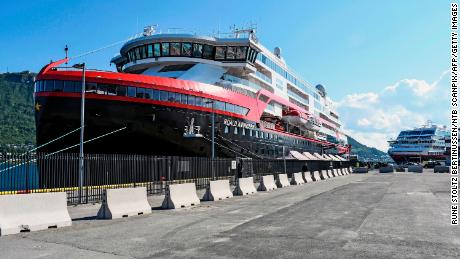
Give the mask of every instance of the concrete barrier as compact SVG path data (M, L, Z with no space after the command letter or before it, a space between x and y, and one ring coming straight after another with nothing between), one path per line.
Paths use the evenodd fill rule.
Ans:
M253 177L249 177L245 178L239 178L237 182L237 185L234 191L234 194L237 195L248 195L256 193L257 191L254 184Z
M168 186L166 193L165 198L162 205L162 208L169 209L174 209L198 205L201 203L197 195L195 183L185 183L183 184L173 184Z
M347 169L347 170L349 173L349 174L353 173L352 167L350 165Z
M314 171L312 177L314 181L320 181L321 179L320 173L318 171Z
M338 168L338 171L343 175L347 175L347 172L342 168Z
M287 174L278 174L277 185L280 189L281 188L285 187L290 186L289 180Z
M366 167L357 167L353 169L353 173L368 173L368 168Z
M339 169L334 168L333 171L334 171L336 175L340 176L344 175L340 172L342 171L337 170Z
M102 204L98 212L97 217L100 219L112 219L147 214L151 214L151 207L147 199L147 194L146 187L139 187L135 188L131 188L109 189L104 190L102 201Z
M434 173L449 173L450 171L450 167L448 166L442 166L436 165L434 168Z
M319 170L320 175L321 179L325 180L329 179L328 174L327 176L327 171L325 170Z
M312 179L311 172L304 172L303 174L303 178L306 183L313 182L314 180Z
M325 170L329 178L331 178L335 177L332 172L331 170Z
M269 191L277 189L277 187L274 180L274 176L272 175L264 175L263 177L262 175L259 186L258 191Z
M379 169L379 173L393 173L394 171L394 170L393 166L383 166L385 167L380 167Z
M329 170L333 176L334 177L340 176L338 174L338 173L335 172L334 169L329 169Z
M412 166L408 166L408 172L421 173L423 173L423 166L419 165L410 165Z
M291 185L301 185L305 183L304 178L303 180L302 173L300 172L298 173L294 173L292 176L291 181Z
M54 193L40 193L26 194L4 195L0 195L0 236L14 234L16 234L22 231L36 231L51 228L56 228L60 227L71 226L72 222L67 209L67 197L65 192L58 192Z
M224 199L233 197L233 195L230 189L230 185L229 180L216 180L214 181L210 181L205 193L203 197L203 200L211 201L222 200Z

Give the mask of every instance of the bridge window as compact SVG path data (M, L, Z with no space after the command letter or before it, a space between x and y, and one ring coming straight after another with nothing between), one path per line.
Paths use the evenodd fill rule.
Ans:
M86 82L85 91L85 92L90 93L97 93L97 84L95 83L90 82Z
M241 47L237 47L236 55L236 59L242 60L246 59L247 47L243 46L239 46Z
M229 127L227 126L225 126L224 130L224 134L225 132L227 134L229 131Z
M170 46L169 45L171 44L167 43L162 43L161 46L161 52L162 56L169 56L170 52L169 54L170 49L169 51Z
M212 59L213 57L213 47L209 45L204 45L203 48L203 58L208 59Z
M55 80L54 85L54 89L52 89L56 92L62 92L63 90L63 81L59 80Z
M215 58L216 60L220 60L225 59L226 53L226 48L228 47L222 46L218 46L217 48L216 46Z
M117 94L117 86L115 85L107 85L107 95L109 95L113 96Z
M142 47L138 47L140 48L141 58L141 59L145 59L147 57L145 49L146 49L145 46L140 46Z
M168 101L168 92L164 91L160 91L160 100L163 101Z
M202 51L203 45L201 44L195 44L194 42L193 47L193 57L201 58L202 56Z
M237 135L238 133L238 128L236 126L234 129L234 134Z
M155 43L153 46L154 53L154 57L159 57L160 55L161 57L160 48L161 50L160 45L159 43Z
M226 103L225 110L228 112L230 112L234 113L235 111L235 105L228 103Z
M147 57L149 58L153 57L153 48L152 44L149 44L148 47Z
M152 93L152 89L147 88L143 90L145 91L144 94L144 98L149 99L151 99Z
M183 56L187 56L187 57L191 56L192 50L192 44L190 43L182 43L182 48L181 55Z
M228 47L227 50L226 58L229 59L235 59L236 57L236 48L238 47Z
M135 59L137 60L141 59L140 56L140 52L139 48L135 48Z
M188 96L187 104L188 103L190 105L195 105L195 96L190 95L191 96Z
M181 46L181 44L179 43L170 43L170 55L173 56L180 56Z
M160 100L160 91L158 90L153 89L152 95L151 98L153 100Z

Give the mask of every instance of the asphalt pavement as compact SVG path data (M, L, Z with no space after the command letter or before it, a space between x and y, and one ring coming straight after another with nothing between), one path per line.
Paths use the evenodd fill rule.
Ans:
M435 174L429 169L423 173L355 174L298 186L292 186L270 192L212 202L202 202L200 206L187 209L171 210L158 209L163 198L159 196L148 197L153 209L153 214L114 220L97 220L95 216L100 204L68 207L73 220L73 227L40 231L0 237L0 258L172 258L374 258L460 258L460 228L450 226L449 174Z

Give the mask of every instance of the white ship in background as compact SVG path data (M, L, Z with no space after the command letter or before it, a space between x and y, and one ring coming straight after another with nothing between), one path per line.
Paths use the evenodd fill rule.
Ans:
M396 163L416 162L420 163L424 161L436 160L437 161L445 161L450 155L450 133L446 126L440 126L433 124L430 120L426 124L421 127L410 130L405 130L401 131L396 139L388 141L390 146L388 153Z

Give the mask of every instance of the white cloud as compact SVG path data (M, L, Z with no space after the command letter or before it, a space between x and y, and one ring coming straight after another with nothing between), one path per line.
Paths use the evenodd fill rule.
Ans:
M387 140L396 137L400 130L420 126L428 120L432 121L439 124L446 124L448 121L448 116L444 116L448 108L445 101L442 101L449 85L447 80L443 80L449 71L444 71L437 80L432 83L428 83L424 80L414 79L402 79L389 86L383 87L383 90L379 92L356 93L345 96L342 100L337 103L338 110L341 115L344 124L345 132L359 141L369 146L375 147L383 151L388 150L388 145Z
M369 105L371 105L379 102L379 98L378 94L371 92L367 92L369 93L364 93L347 95L344 100L340 101L337 105L338 107L342 106L342 107L363 108Z

